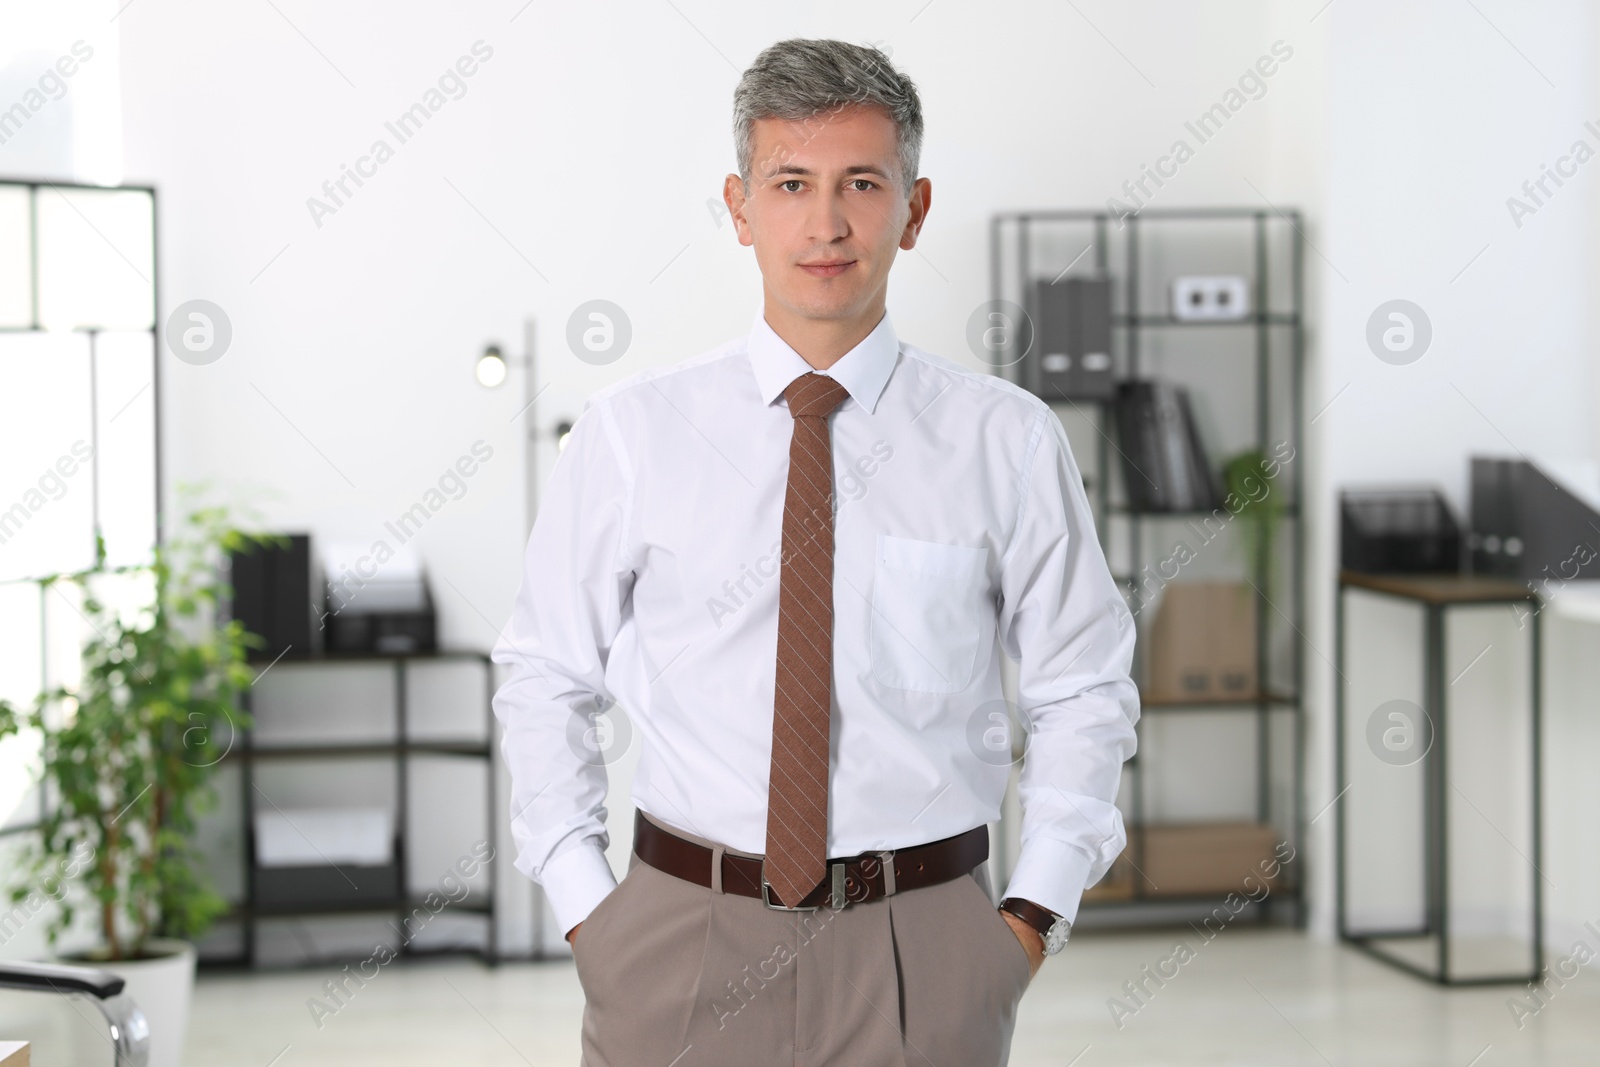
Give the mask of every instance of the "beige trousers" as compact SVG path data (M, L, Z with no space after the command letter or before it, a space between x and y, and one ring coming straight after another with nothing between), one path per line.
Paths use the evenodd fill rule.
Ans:
M572 949L586 1000L582 1026L582 1067L821 1067L1003 1067L1008 1058L1016 1010L1029 978L1028 954L990 899L984 865L968 876L840 909L793 913L766 909L760 900L697 885L645 865L633 854L624 880L585 918ZM646 814L664 828L712 849L716 843Z

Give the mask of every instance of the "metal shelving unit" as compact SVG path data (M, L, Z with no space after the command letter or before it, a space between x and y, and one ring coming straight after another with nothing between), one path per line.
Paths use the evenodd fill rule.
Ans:
M1298 212L1251 208L1141 210L1125 218L1094 210L1037 210L994 215L990 229L991 311L1010 301L1034 317L1033 284L1078 275L1111 279L1114 374L1118 382L1148 375L1146 348L1175 349L1179 338L1195 338L1195 349L1226 347L1250 362L1249 381L1208 375L1190 390L1202 404L1211 390L1253 391L1248 444L1268 454L1275 433L1292 446L1294 458L1281 513L1288 539L1285 572L1292 589L1292 604L1272 600L1272 548L1261 538L1245 575L1256 591L1256 694L1245 699L1141 699L1140 752L1145 748L1145 727L1152 717L1223 713L1254 716L1255 820L1276 825L1296 851L1296 861L1285 866L1285 880L1253 910L1261 921L1287 914L1296 926L1305 923L1303 858L1304 681L1305 549L1302 496L1303 235ZM1109 399L1047 399L1058 415L1075 417L1093 427L1092 462L1082 463L1100 541L1125 597L1137 592L1148 536L1213 512L1147 512L1130 507L1113 493L1114 406ZM1160 280L1180 274L1244 274L1252 287L1252 313L1227 321L1185 321L1156 306ZM1127 923L1174 921L1176 905L1203 915L1222 902L1226 894L1168 894L1146 890L1147 878L1136 872L1126 899L1085 898L1081 914ZM1126 766L1123 804L1133 870L1141 873L1151 786L1148 762L1135 755ZM1039 394L1037 356L994 369L1003 376ZM1162 264L1161 243L1189 229L1182 270ZM1222 265L1206 270L1206 240L1193 237L1196 230L1208 232L1225 248ZM1288 766L1274 760L1274 728L1290 730ZM1288 781L1275 809L1272 791L1275 772ZM1136 678L1142 674L1144 629L1134 657ZM1280 662L1274 678L1274 635ZM1136 626L1147 621L1143 612L1134 611Z
M439 756L481 760L484 766L487 841L496 843L498 823L492 740L494 736L492 661L486 653L475 651L444 651L398 655L328 654L251 663L264 675L267 667L276 670L388 664L394 671L393 740L257 744L252 731L242 731L240 748L230 752L223 761L240 763L240 792L244 821L245 899L219 921L242 924L243 950L235 957L208 956L201 961L207 965L253 966L257 963L258 924L261 919L393 911L400 920L424 904L422 894L413 892L408 880L409 818L411 807L410 761L413 756ZM331 892L326 900L289 904L262 902L258 896L255 827L257 800L256 765L263 762L332 760L337 759L392 759L396 802L393 859L395 890L379 899L348 899ZM412 739L409 725L406 669L411 662L453 661L481 663L486 681L484 740ZM483 915L486 924L484 949L474 953L492 965L498 963L498 910L495 884L496 858L485 862L488 891L449 906L450 913ZM397 947L402 957L473 949L422 950L406 940ZM245 690L244 711L251 712L250 689Z

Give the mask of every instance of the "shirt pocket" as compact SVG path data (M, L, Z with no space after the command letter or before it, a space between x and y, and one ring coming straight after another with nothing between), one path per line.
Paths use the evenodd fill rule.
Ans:
M984 618L987 548L945 544L880 534L876 549L869 629L869 653L873 675L879 683L892 688L929 692L957 692L967 687L972 677L985 625Z

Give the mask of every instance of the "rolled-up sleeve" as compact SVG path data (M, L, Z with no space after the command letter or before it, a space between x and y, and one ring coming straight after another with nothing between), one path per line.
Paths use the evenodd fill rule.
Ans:
M510 827L516 850L515 866L542 886L563 933L582 921L617 882L605 857L607 775L603 762L585 758L581 739L595 712L613 701L604 684L606 664L631 595L633 576L626 549L632 497L631 471L609 403L590 400L573 426L542 496L525 552L522 579L510 619L490 655L505 670L492 704L502 728L502 751L511 778Z
M1135 724L1140 714L1138 691L1130 676L1135 637L1134 622L1112 577L1095 533L1090 505L1059 417L1045 408L1032 428L1032 449L1023 477L1018 521L1001 563L1002 600L998 628L1006 652L1019 663L1018 704L1031 729L1018 786L1023 811L1020 854L1006 891L1073 920L1084 889L1101 878L1126 845L1126 833L1116 799L1123 765L1136 748Z

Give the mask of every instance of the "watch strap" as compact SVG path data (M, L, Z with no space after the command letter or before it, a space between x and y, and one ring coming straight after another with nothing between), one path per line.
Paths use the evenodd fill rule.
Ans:
M999 907L1021 919L1036 930L1043 936L1047 936L1060 916L1024 898L1008 897L1002 900Z

